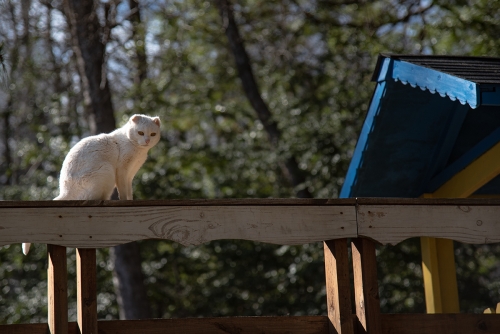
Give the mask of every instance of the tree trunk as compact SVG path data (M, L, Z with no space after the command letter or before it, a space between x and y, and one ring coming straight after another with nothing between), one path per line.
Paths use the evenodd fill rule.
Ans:
M12 155L9 142L12 135L11 130L11 126L10 119L12 111L12 94L9 94L7 105L3 113L2 112L3 127L4 129L2 139L4 143L4 154L5 168L4 175L5 179L1 182L7 185L11 185L13 164L12 163Z
M64 10L69 26L71 34L73 49L76 55L77 63L82 83L85 103L89 111L91 132L96 134L111 132L116 128L110 89L105 73L103 75L104 63L105 45L103 42L103 29L100 25L95 7L96 5L93 0L64 0Z
M113 131L116 127L110 89L106 75L104 59L107 36L104 28L100 25L96 10L96 3L92 0L64 0L64 10L70 28L73 46L83 87L85 103L89 111L91 132L95 134ZM130 243L111 249L111 255L114 260L114 264L117 292L121 317L128 319L147 318L152 317L144 284L144 278L141 268L141 259L138 243ZM110 27L106 27L108 35Z
M136 72L134 78L135 84L140 85L147 77L147 60L146 55L145 32L145 28L142 22L141 18L139 5L138 0L129 0L129 4L130 8L132 14L129 16L129 20L132 25L132 40L134 41L135 53L135 58L134 60L136 68Z
M257 116L263 125L273 149L277 149L281 136L281 132L278 127L277 123L273 120L272 115L267 105L261 96L259 88L254 75L250 60L237 26L231 4L229 0L216 0L216 4L219 10L229 45L234 57L239 77L242 83L243 89L251 105L257 114ZM299 167L295 156L291 156L284 161L280 162L280 166L283 174L288 181L292 186L297 188L296 196L300 198L308 198L313 197L305 186L305 173Z
M145 319L153 317L151 309L144 284L144 276L141 270L141 266L142 260L140 256L140 250L138 242L134 242L116 246L111 249L111 257L114 264L114 284L119 293L117 294L120 314L120 319Z

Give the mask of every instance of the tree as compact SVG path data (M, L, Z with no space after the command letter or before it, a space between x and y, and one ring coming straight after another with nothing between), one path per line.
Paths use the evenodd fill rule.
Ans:
M110 39L111 29L111 23L115 21L113 5L106 5L104 9L107 24L103 27L99 21L94 0L80 1L64 0L64 9L70 28L73 44L73 48L76 55L81 80L84 91L85 102L89 110L91 133L109 133L115 129L116 125L108 78L106 74L105 54L106 42ZM144 279L141 269L141 259L138 246L135 242L117 246L111 251L116 278L121 318L130 319L147 318L151 317L149 304L144 285ZM139 11L133 14L138 15Z
M232 5L229 0L218 0L216 3L219 10L224 27L225 33L228 39L231 50L234 56L237 69L245 93L252 107L255 111L267 134L272 147L276 149L281 139L281 132L278 128L277 122L273 118L267 105L262 98L252 69L252 65L237 26L234 16ZM297 193L297 197L311 197L311 193L308 190L305 184L305 173L299 169L296 157L292 155L286 158L284 162L280 162L281 169L285 177L292 186L298 188Z

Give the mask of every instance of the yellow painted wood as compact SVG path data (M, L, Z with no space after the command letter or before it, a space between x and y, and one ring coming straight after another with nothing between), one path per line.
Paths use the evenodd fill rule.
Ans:
M437 238L421 237L423 272L427 313L459 313L459 308L458 289L457 285L455 263L453 244L453 240Z
M424 285L425 289L427 313L455 313L459 312L459 305L453 244L452 240L432 238L421 238ZM432 194L424 194L423 197L432 198L465 198L470 196L477 190L495 177L500 174L500 143L498 143L461 171L454 176Z
M425 296L427 312L431 314L438 313L442 313L441 295L439 273L436 246L436 238L426 237L421 237L422 266L425 291Z
M460 312L458 290L457 282L453 240L437 238L436 240L436 249L439 266L438 270L439 274L439 281L440 279L442 313L456 313Z
M434 198L465 198L473 194L478 189L500 174L500 143L498 143L461 171L454 176L431 195Z
M468 198L475 199L500 199L500 194L485 194L483 195L472 195L468 196Z

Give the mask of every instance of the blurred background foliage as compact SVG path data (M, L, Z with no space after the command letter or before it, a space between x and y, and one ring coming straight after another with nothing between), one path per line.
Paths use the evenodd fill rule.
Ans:
M244 93L215 2L186 0L139 0L140 21L131 20L130 1L95 1L95 11L110 33L106 46L104 69L111 88L117 124L121 127L134 112L162 117L162 141L150 151L150 157L133 181L135 199L295 197L296 191L283 176L278 163L292 155L307 178L303 186L316 198L337 198L375 85L369 81L379 52L497 56L500 49L500 2L484 0L433 1L429 0L324 0L239 1L232 8L263 98L282 134L278 147L271 147L262 123L258 119ZM71 146L91 132L75 56L60 0L1 0L0 7L1 84L0 89L0 200L49 200L57 196L58 174L62 161ZM281 246L242 241L214 241L198 247L185 247L171 241L141 241L142 268L148 297L154 317L326 314L322 244ZM19 244L0 247L0 323L46 322L46 245L36 244L25 258ZM412 239L395 246L377 247L382 312L425 312L419 240ZM455 244L462 312L479 312L498 303L500 288L499 245L476 246ZM106 248L98 251L99 319L119 318L119 308L113 282L113 263ZM68 249L70 320L76 320L75 251ZM139 60L148 74L139 81L135 80ZM105 15L114 9L116 20L111 26ZM141 47L147 55L143 61L137 55Z

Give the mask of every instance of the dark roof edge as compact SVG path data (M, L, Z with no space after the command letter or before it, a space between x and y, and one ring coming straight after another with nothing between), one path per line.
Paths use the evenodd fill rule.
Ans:
M372 76L371 81L376 82L379 77L380 72L383 62L385 58L410 62L413 58L414 60L421 59L430 59L428 60L437 59L462 60L466 61L470 61L474 60L479 61L491 61L500 62L500 58L496 57L486 56L469 56L447 55L431 55L409 54L395 54L383 52L378 55L376 66ZM449 74L457 76L451 73ZM425 67L429 67L424 65L423 65Z

